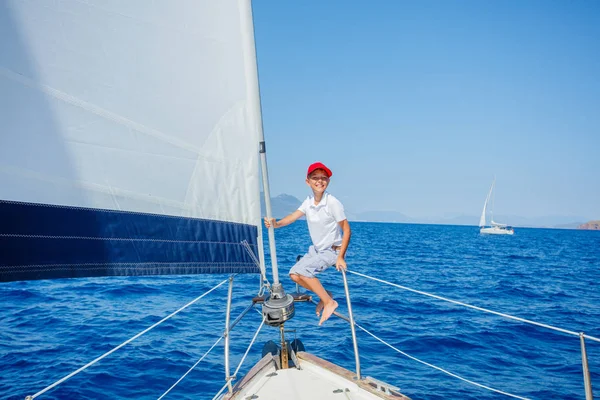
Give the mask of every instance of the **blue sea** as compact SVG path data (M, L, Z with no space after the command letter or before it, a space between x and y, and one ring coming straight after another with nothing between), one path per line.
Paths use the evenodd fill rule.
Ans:
M517 228L514 236L480 236L477 227L372 223L351 223L353 235L347 258L349 270L461 302L600 338L600 232ZM18 282L0 284L0 399L25 399L140 332L227 279L225 275L197 276L114 278ZM531 399L585 399L579 338L455 305L348 273L353 310L356 322L404 353L486 386ZM174 383L217 341L224 328L227 288L226 283L161 325L38 398L44 399L157 399ZM509 397L472 385L399 354L358 329L362 373L399 387L404 394L414 399L501 399ZM308 351L351 370L355 369L350 327L346 322L334 316L320 328L312 304L297 303L295 317L286 324L288 339L300 338ZM167 399L211 399L224 384L223 341L188 376L167 395ZM288 292L296 290L286 272L310 243L305 223L300 222L276 231L280 278ZM237 366L260 323L261 315L251 310L231 333L231 371ZM258 290L258 276L235 276L233 318L247 307ZM241 369L241 376L259 359L263 343L278 339L278 329L264 326ZM594 396L600 399L600 342L586 340ZM332 268L323 274L323 283L340 303L339 312L347 313L341 274Z

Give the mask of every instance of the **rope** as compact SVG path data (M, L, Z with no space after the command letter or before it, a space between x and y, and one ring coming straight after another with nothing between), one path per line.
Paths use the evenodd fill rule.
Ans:
M413 360L430 367L440 371L448 375L473 385L501 394L511 397L524 400L529 400L528 398L522 397L502 391L489 387L467 379L441 368L434 365L418 359L398 349L392 345L381 339L376 336L358 324L355 323L355 325L368 334L377 340L391 348L401 354Z
M244 239L241 243L253 261L256 265L256 266L260 268L261 267L260 262L253 252L251 247L247 240Z
M53 388L86 369L102 359L136 339L175 315L213 291L228 281L229 280L225 280L220 283L200 296L190 302L179 309L148 328L99 357L75 371L35 394L30 397L32 400L42 394Z
M255 333L253 338L239 364L233 375L233 377L237 376L237 374L239 371L244 361L255 341L260 331L264 325L265 321L265 320L264 316L259 327Z
M246 357L254 343L265 322L264 316L260 325L256 331L251 342L246 350L246 351L234 373L231 377L234 380L241 367ZM212 400L216 400L223 392L228 386L230 383L229 381L225 383L225 384L213 398Z
M344 390L345 397L349 400L352 400L352 398L351 398L349 393L350 393L348 389L346 387Z
M229 384L229 382L227 382L219 391L213 398L212 400L216 400L223 392L227 387Z
M182 376L166 391L156 400L160 400L163 398L180 382L202 361L213 349L223 338L223 336L221 336L201 358Z
M506 318L545 328L580 337L579 333L545 324L498 312L475 306L465 303L453 300L436 295L403 286L356 272L347 270L347 272L392 286L415 293L423 295L469 308L493 314ZM583 334L583 336L588 339L595 341L600 342L600 338L595 337Z
M244 239L241 243L253 261L259 269L261 273L261 281L258 293L257 294L258 296L262 296L264 292L267 288L270 288L270 284L266 276L266 271L264 267L259 260L255 255L251 248L249 243Z
M170 388L157 400L161 399L168 393L195 368L212 350L224 337L224 335L222 335L205 354ZM230 333L237 324L250 310L250 309L254 308L254 304L250 304L236 319L230 326Z

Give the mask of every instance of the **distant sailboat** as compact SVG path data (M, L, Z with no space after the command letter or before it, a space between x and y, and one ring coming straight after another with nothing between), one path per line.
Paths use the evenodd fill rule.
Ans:
M481 234L493 234L514 235L514 230L512 227L505 224L497 223L493 220L493 209L494 201L492 201L492 208L490 212L490 223L489 227L486 223L486 213L488 204L492 196L493 191L495 186L495 177L486 198L480 219L479 225Z

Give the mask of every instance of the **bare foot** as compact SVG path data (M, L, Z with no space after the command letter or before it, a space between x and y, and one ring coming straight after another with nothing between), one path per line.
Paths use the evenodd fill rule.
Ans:
M323 311L324 306L324 302L321 300L320 300L316 307L316 315L319 316L320 316L322 309Z
M319 325L322 325L333 313L338 306L338 304L335 300L331 300L333 301L325 305L323 310L323 314L319 323Z
M321 299L317 305L316 308L316 315L319 316L320 316L321 312L323 309L325 304L322 299ZM330 291L326 290L327 294L332 298L333 298L332 294Z

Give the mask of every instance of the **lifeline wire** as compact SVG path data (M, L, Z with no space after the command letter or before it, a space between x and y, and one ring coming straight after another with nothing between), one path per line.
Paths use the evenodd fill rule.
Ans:
M406 287L366 275L353 271L347 270L347 272L373 280L392 286L415 293L427 296L441 300L477 310L493 314L507 318L553 330L579 337L581 335L576 332L529 320L498 312L460 302L425 292ZM584 334L583 336L588 339L595 341L600 342L600 338L598 338Z
M189 370L170 388L157 400L161 399L168 393L196 367L224 337L223 334L213 345ZM237 324L247 313L250 309L254 308L254 304L250 304L236 319L230 326L230 332Z
M255 333L253 338L247 349L238 366L233 375L235 377L239 371L244 361L255 341L260 331L264 325L265 322L265 318L263 318L261 323L259 327Z
M218 338L218 339L204 355L182 376L166 391L156 400L160 400L164 397L180 382L202 361L213 349L223 338L223 336L222 336Z
M35 394L26 398L32 400L42 394L60 384L73 376L86 369L97 362L136 339L175 315L189 306L193 304L228 281L229 280L225 280L220 283L200 296L190 302L179 309L148 328L99 357L82 367Z
M355 323L356 326L377 340L391 348L401 354L413 360L430 367L440 371L448 375L473 385L498 393L511 397L523 400L530 400L527 398L523 397L489 387L467 379L441 368L434 365L418 359L398 349L392 345L386 342L370 332L361 326L359 324Z
M360 325L355 321L354 323L357 327L373 337L377 340L393 349L398 352L413 360L428 366L445 373L451 376L469 383L482 388L509 396L525 400L529 400L529 399L521 397L505 392L483 385L473 381L468 380L459 376L434 365L428 363L409 355L410 354L405 353L386 342L370 332ZM350 319L347 317L337 312L333 314L349 323L350 323ZM312 299L312 303L316 305L317 303Z
M212 400L216 400L223 392L227 387L228 387L229 383L228 381L219 391L213 398Z
M234 373L231 378L235 378L245 359L256 339L265 322L264 316L260 325L255 333L251 342L246 350L246 351ZM213 398L212 400L216 400L223 391L228 387L229 383L230 382L226 382L225 384Z

